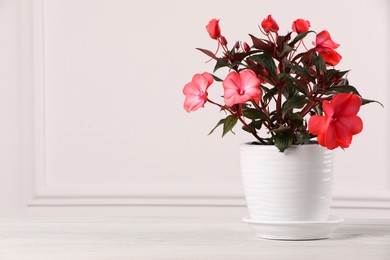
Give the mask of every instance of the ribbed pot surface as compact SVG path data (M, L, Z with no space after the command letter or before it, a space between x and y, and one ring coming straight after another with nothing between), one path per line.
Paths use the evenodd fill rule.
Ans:
M279 152L275 146L243 144L240 146L241 162L241 167L246 200L250 216L252 220L264 221L322 221L326 220L329 214L331 200L332 180L333 156L333 152L316 144L298 145L289 148L283 153Z

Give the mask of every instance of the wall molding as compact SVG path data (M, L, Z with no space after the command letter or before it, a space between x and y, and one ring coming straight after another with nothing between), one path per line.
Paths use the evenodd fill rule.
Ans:
M21 38L22 42L21 49L22 56L23 120L23 131L22 135L23 149L23 186L25 205L29 207L54 206L180 206L217 206L244 207L245 203L240 186L226 186L217 191L211 186L196 187L189 184L181 188L168 186L155 188L150 186L139 187L113 186L64 186L49 184L47 178L48 173L45 167L45 141L45 88L44 39L45 35L44 28L44 0L22 1L22 19ZM385 209L390 210L390 190L379 191L375 190L367 190L363 193L349 192L335 192L333 203L333 207L338 208Z

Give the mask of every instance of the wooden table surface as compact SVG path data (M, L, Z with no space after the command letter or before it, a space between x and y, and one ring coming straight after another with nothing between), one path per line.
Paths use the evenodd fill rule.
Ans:
M359 259L372 260L390 260L390 220L346 220L337 230L330 239L311 241L275 241L256 238L247 225L238 219L186 219L152 218L137 219L123 218L90 218L76 219L42 218L14 219L0 219L0 259L37 259L41 260L82 259L232 259L272 259L305 260L332 259L355 260Z

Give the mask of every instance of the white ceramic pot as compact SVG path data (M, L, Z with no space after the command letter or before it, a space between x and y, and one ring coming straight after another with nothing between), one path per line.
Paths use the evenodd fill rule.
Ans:
M329 215L331 199L332 184L333 152L316 144L296 145L289 148L283 153L278 151L275 146L267 145L242 144L240 147L241 161L241 167L246 200L251 220L267 222L268 221L282 221L286 222L297 221L325 221Z

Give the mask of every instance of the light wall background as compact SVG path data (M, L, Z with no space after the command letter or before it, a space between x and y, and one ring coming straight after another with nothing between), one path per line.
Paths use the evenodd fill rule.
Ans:
M205 108L190 114L183 110L182 88L194 74L212 70L212 63L205 64L208 58L194 49L198 47L214 50L217 44L208 37L205 26L211 18L220 18L221 31L232 45L235 40L249 41L248 33L260 35L257 26L269 13L279 22L281 34L291 29L291 22L300 17L310 21L314 31L328 30L336 42L342 44L338 50L343 57L337 68L351 70L348 77L366 98L379 99L386 108L373 104L363 107L360 114L365 124L363 133L355 137L350 149L338 150L336 154L333 212L346 217L390 218L389 111L390 5L387 0L329 1L224 1L191 1L59 0L1 0L0 5L0 116L1 120L0 135L0 215L73 215L116 216L244 216L246 212L239 171L238 144L251 140L250 136L239 131L222 139L219 132L207 137L208 132L223 115L207 104ZM209 93L217 100L221 86L215 83Z

